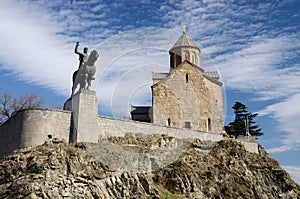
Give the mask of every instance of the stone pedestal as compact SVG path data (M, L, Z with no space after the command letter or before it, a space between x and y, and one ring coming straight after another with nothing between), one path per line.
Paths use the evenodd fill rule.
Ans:
M72 132L70 136L70 142L86 142L97 143L98 141L97 123L98 119L98 102L97 98L96 93L95 91L85 90L81 90L72 96L72 128L71 130Z

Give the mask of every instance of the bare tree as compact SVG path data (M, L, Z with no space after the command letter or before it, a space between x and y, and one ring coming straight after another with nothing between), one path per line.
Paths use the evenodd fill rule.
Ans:
M17 97L13 97L10 93L5 92L5 93L0 94L0 124L4 123L7 120L19 111L23 109L43 107L46 103L37 95L31 92L27 93L23 96L22 94Z

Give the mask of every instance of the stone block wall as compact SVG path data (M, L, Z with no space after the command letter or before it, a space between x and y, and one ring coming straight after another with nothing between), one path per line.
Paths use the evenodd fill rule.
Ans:
M257 142L245 141L240 141L238 140L240 143L244 145L246 150L253 153L258 153L258 144Z
M184 62L174 70L171 73L167 78L153 85L152 92L153 123L161 125L168 125L179 128L189 127L194 130L203 131L203 132L208 131L208 118L212 118L212 110L216 107L212 107L210 91L205 82L202 72L198 67L194 66L187 62ZM215 131L215 129L211 129L211 131Z
M60 138L70 141L69 140L71 121L71 112L52 109L30 109L26 110L23 110L19 112L2 125L0 127L0 155L15 150L15 149L30 146L35 146L43 144L44 142L48 140L48 135L52 135L50 136Z
M235 140L237 141L244 145L246 150L254 153L258 153L258 142L257 144L256 140L254 136L240 136Z
M98 109L98 102L97 98L96 93L95 91L86 90L82 90L73 95L72 100L72 117L73 121L72 132L72 142L97 142L97 133L101 131L102 130L97 127Z
M222 84L220 83L216 83L212 80L205 78L204 77L204 81L208 88L209 88L210 94L211 104L213 108L212 107L212 112L210 117L211 121L211 129L214 131L220 132L224 132L224 119L223 114L224 116L223 109Z
M22 129L23 125L24 111L20 111L14 116L0 126L0 155L7 153L21 147L22 145L21 141L22 139Z
M30 146L35 146L43 144L44 142L48 140L48 135L70 141L71 125L71 111L66 111L51 109L31 109L29 110L24 110L17 113L16 115L0 126L0 155L7 153L19 148ZM206 132L200 132L195 130L171 127L163 126L150 123L146 123L129 120L125 120L106 117L98 116L95 123L96 126L93 131L82 132L78 137L84 139L78 139L77 142L86 142L86 138L94 140L91 142L97 142L101 139L105 139L111 136L119 136L123 137L127 133L151 135L152 134L164 134L181 139L197 138L203 140L208 140L215 142L224 139L222 133ZM237 140L244 144L247 150L251 152L258 152L258 145L256 141L241 140Z
M114 136L118 136L123 137L126 133L141 134L149 135L154 134L166 134L173 137L180 138L198 138L204 140L219 141L223 139L223 135L219 133L209 132L200 132L195 130L179 128L171 127L164 126L151 123L146 123L129 120L125 120L99 116L98 123L98 128L104 133L105 137ZM103 133L98 135L99 138L103 137Z

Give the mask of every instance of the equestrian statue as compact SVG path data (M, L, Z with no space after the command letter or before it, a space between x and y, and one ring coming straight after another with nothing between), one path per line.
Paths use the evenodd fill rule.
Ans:
M75 48L74 52L79 55L79 65L78 70L76 70L73 74L72 81L73 79L72 95L74 94L77 87L79 84L79 90L86 89L84 90L89 90L91 86L91 80L95 80L94 76L96 72L96 68L95 63L97 60L99 56L98 52L94 49L90 54L89 56L88 52L88 48L86 46L83 51L84 52L79 52L78 50L79 42L77 42Z

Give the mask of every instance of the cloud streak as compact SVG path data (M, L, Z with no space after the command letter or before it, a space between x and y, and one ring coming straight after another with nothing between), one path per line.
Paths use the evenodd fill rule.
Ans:
M281 146L268 149L268 152L273 153L278 153L290 150L295 150L299 149L300 145L299 127L300 109L299 100L300 102L300 93L298 93L282 101L268 106L259 113L262 115L267 115L271 117L273 117L278 121L280 125L279 127L282 132L286 132L285 136L284 137L281 141L283 145Z
M266 102L270 105L259 112L263 115L271 117L278 121L279 128L285 136L282 140L282 146L269 150L269 152L280 152L299 149L300 139L299 131L300 125L295 119L300 117L298 104L300 89L299 83L300 79L299 58L300 51L299 30L299 13L287 8L297 6L297 1L282 1L278 2L270 1L254 1L250 2L236 1L207 0L203 1L188 0L179 1L167 1L160 9L167 14L164 18L166 26L172 28L184 24L188 24L188 31L192 38L198 38L197 42L199 42L205 51L210 54L222 75L227 91L235 91L253 93L253 100ZM289 112L292 106L294 110Z
M130 104L136 105L146 103L150 96L150 87L152 83L152 72L168 72L169 69L168 64L168 51L180 34L171 30L160 28L141 28L123 32L102 42L97 48L100 52L100 62L98 62L98 71L96 79L97 93L102 93L99 97L100 106L106 109L106 114L113 115L116 117L121 117L125 114L128 119ZM148 88L139 92L140 96L136 95L137 90L141 89L141 85ZM104 91L105 95L101 95Z
M61 91L65 91L66 89L67 82L63 81L65 78L66 72L73 62L70 58L69 53L70 45L64 42L64 38L54 34L53 33L58 31L58 28L50 24L47 26L43 25L41 21L38 21L28 14L28 9L14 6L12 2L5 1L1 7L0 18L4 21L1 23L2 29L0 33L0 42L8 45L1 45L0 50L1 66L6 69L12 71L21 79L25 81L35 83Z
M290 166L282 166L284 169L288 171L288 172L296 183L300 184L300 167Z

